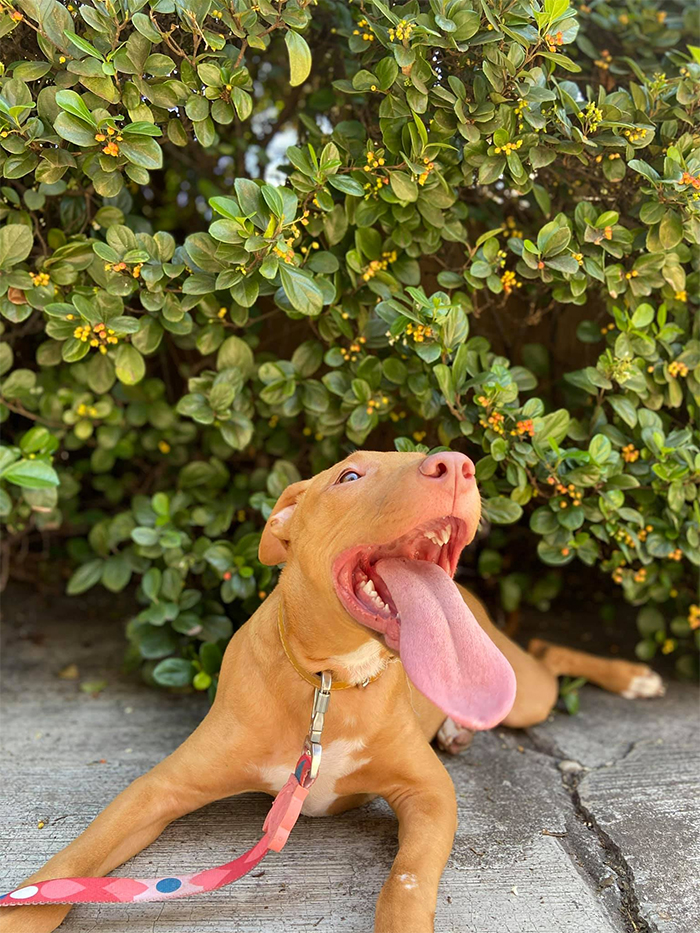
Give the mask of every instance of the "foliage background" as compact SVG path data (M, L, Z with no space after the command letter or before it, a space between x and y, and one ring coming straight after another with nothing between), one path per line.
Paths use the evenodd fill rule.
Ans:
M700 511L698 261L700 234L700 57L697 8L680 0L595 0L573 7L568 0L433 0L403 4L292 0L96 0L83 4L0 0L0 166L0 310L4 332L0 353L0 509L4 521L3 574L34 558L48 575L70 558L69 593L137 584L141 609L128 625L131 662L161 685L213 690L225 641L274 585L274 574L255 560L260 526L285 484L340 459L354 447L452 446L475 456L492 535L477 557L480 576L497 581L503 606L548 605L562 583L559 568L577 560L607 576L638 609L639 657L673 654L682 673L692 675L700 639ZM510 571L509 552L536 549L538 558Z

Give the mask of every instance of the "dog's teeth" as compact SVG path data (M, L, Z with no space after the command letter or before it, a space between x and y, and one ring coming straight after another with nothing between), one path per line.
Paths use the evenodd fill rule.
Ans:
M425 537L427 537L431 542L435 544L440 545L441 542L437 534L431 531L427 531L429 532L425 532Z
M441 542L443 545L448 543L451 537L452 530L450 525L443 529L441 537Z

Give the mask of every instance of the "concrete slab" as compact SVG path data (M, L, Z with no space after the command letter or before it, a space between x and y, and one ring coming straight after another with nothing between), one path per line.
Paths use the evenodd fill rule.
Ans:
M641 918L660 933L700 930L700 891L696 882L700 872L700 712L697 693L692 687L672 684L667 696L660 700L619 703L612 717L609 696L591 689L586 695L581 714L572 721L556 716L553 721L530 731L531 738L557 756L575 760L583 766L583 771L569 773L568 783L584 819L590 820L628 885L630 916Z
M439 933L616 933L627 931L686 933L698 927L697 874L688 860L699 857L692 826L698 818L698 796L692 788L695 716L694 691L676 685L664 701L630 703L586 688L580 717L558 716L529 734L502 730L478 735L465 754L445 760L458 791L460 830L441 887L436 924ZM155 692L119 671L124 647L121 624L128 605L113 598L43 599L30 590L14 588L3 600L3 787L9 789L0 800L3 854L0 890L15 884L78 834L117 792L171 751L195 727L206 709L204 697ZM269 856L255 875L214 894L166 904L77 907L60 929L72 933L160 933L258 933L371 930L374 903L396 850L396 824L388 805L381 800L359 810L330 819L302 819L284 853ZM155 843L116 873L125 876L207 868L232 858L257 839L270 799L259 794L218 802L173 824ZM104 679L108 686L95 698L80 690L79 683ZM79 680L61 680L56 673L70 663L78 666ZM561 771L561 759L576 759L585 770Z

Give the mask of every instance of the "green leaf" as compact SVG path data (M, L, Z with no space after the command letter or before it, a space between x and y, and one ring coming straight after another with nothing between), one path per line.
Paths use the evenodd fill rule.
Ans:
M69 90L59 90L56 94L55 100L59 107L83 121L89 125L96 128L97 124L92 114L80 96L76 92Z
M153 670L153 678L159 685L167 687L183 687L190 685L195 669L191 661L181 658L168 658L159 662Z
M162 580L162 572L156 567L152 567L142 576L141 585L143 591L150 601L157 602Z
M131 162L135 165L150 170L162 168L163 162L163 155L161 147L151 135L134 139L126 138L119 144L120 152Z
M142 355L136 348L129 344L121 344L117 350L115 360L115 369L116 375L120 382L127 385L135 385L143 379L146 370L145 361Z
M91 57L100 61L104 60L102 54L89 42L73 32L66 30L65 35L73 45Z
M255 369L254 355L249 345L241 338L234 335L227 338L220 347L217 357L216 366L219 371L230 368L234 368L240 372L244 380L248 379Z
M317 315L323 310L323 294L310 276L302 272L295 267L282 263L279 270L283 289L294 309L306 315Z
M27 489L40 489L54 487L59 485L59 479L54 469L48 462L38 459L20 459L4 469L0 474L0 478Z
M127 134L133 134L150 136L154 137L158 137L162 136L162 130L157 126L151 123L142 121L128 124L124 126L122 133Z
M637 423L637 410L629 399L624 396L618 395L611 395L606 398L616 413L629 427L634 428Z
M24 454L36 453L45 448L50 441L52 436L46 427L39 425L35 425L22 436L19 441L19 446Z
M31 228L23 224L9 224L0 228L0 268L7 269L27 258L33 246L33 237Z
M364 195L364 190L361 184L347 175L332 175L328 177L328 182L331 186L344 193L354 196L360 197Z
M305 39L298 33L290 29L285 34L285 40L288 52L290 69L290 85L293 87L300 85L307 79L311 71L312 61L311 53Z
M393 171L390 176L390 181L391 189L399 200L407 202L415 202L418 198L419 191L417 185L406 173L399 171Z
M94 559L80 566L72 575L67 585L66 589L67 595L78 595L90 589L100 581L102 576L104 561L101 559Z
M487 518L495 524L510 524L517 521L522 515L523 511L521 506L512 500L503 496L499 496L483 500L483 511Z
M131 19L134 26L144 37L155 44L159 44L162 40L162 36L155 27L150 18L143 13L138 12L133 14Z
M54 128L60 137L74 144L86 148L99 145L95 139L96 131L96 126L90 124L71 113L65 112L59 113L54 122Z
M676 211L670 210L666 212L659 225L659 240L663 249L668 250L672 249L680 243L683 237L683 229L680 217Z
M110 556L104 563L101 581L104 587L112 592L119 592L123 590L129 582L132 572L131 564L124 554Z

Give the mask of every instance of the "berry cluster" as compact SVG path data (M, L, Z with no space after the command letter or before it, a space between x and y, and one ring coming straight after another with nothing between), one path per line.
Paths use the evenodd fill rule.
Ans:
M514 237L518 239L523 239L524 236L523 231L517 228L517 223L514 217L508 216L506 219L506 226L508 233L509 237L513 238Z
M574 484L565 485L557 481L556 477L550 475L547 479L547 484L555 487L556 493L563 496L569 496L572 501L572 505L577 506L581 504L583 497L583 493L577 490ZM564 508L568 508L568 501L562 500L559 507Z
M383 178L377 178L374 184L368 182L363 185L365 190L364 199L367 200L372 197L376 198L383 186L389 184L389 179L385 177Z
M409 39L414 28L414 24L413 24L403 18L395 27L388 30L389 37L391 41L398 40L404 42Z
M115 345L119 342L114 330L108 329L104 323L93 324L92 330L89 324L79 326L75 328L73 336L82 342L89 342L91 347L99 349L100 353L106 354L109 345Z
M504 415L496 411L487 416L482 416L479 421L480 425L485 428L490 429L496 433L502 435L505 433L504 424Z
M700 626L700 606L696 604L692 604L689 608L688 621L689 625L692 630L697 630Z
M518 280L514 271L510 270L506 270L501 277L501 282L506 295L510 295L514 289L522 287L522 282Z
M630 443L622 448L622 456L624 461L628 463L632 463L638 460L640 455L640 451L635 448L634 444Z
M362 336L357 338L357 342L353 342L348 349L340 348L341 355L346 362L353 362L357 360L357 355L362 349L361 345L366 344L366 337Z
M273 253L288 264L294 264L294 259L295 255L294 251L291 247L293 242L293 238L284 241L286 249L282 249L279 244L274 246Z
M647 525L636 534L641 542L645 541L649 533L653 531L653 526Z
M77 406L76 412L79 417L93 417L93 418L97 416L97 409L93 406L89 406L83 403L82 403Z
M367 282L379 272L384 271L388 268L389 264L395 262L397 258L397 254L395 250L388 252L382 252L382 260L372 260L368 265L362 275L363 281Z
M119 149L117 142L122 141L123 137L112 127L107 127L106 134L99 132L94 137L97 142L106 142L106 144L101 151L107 155L115 157L119 155ZM109 139L109 137L114 137L114 139Z
M686 364L678 361L672 361L668 367L669 373L673 378L682 377L687 377L689 370Z
M427 338L433 337L433 329L427 325L409 323L406 328L406 334L413 337L414 341L417 343L422 343Z
M426 183L431 171L435 168L435 164L431 161L430 162L426 157L423 161L426 167L424 171L420 175L418 178L418 184L422 186Z
M127 271L129 271L129 267L124 261L112 264L106 262L104 267L105 271L111 271L117 273ZM130 274L135 278L139 278L143 264L139 263L134 266L130 271Z
M694 176L685 170L682 176L680 184L685 185L691 185L695 189L700 189L700 176Z
M504 153L504 154L508 155L512 152L517 150L521 148L523 144L523 140L521 139L516 142L509 142L505 143L502 147L495 147L495 153L498 154Z
M362 39L367 42L372 42L376 39L373 34L368 30L372 27L366 19L362 18L357 22L358 29L353 30L353 35L357 36L361 36Z
M367 404L366 413L371 415L377 409L381 407L381 405L387 405L389 401L388 396L382 396L380 400L374 399L370 399Z
M529 109L529 103L523 99L519 99L517 104L514 110L514 114L518 121L518 131L521 132L524 128L524 124L522 119L522 115L525 109Z
M366 163L364 166L364 171L373 171L380 167L385 165L385 159L380 155L378 156L371 150L366 153Z
M584 110L578 112L578 118L588 123L588 132L595 132L603 118L602 110L591 101L590 101Z
M535 432L532 419L527 419L516 422L516 428L510 431L510 434L514 436L519 436L528 435L533 438Z
M545 42L549 51L552 52L556 52L557 47L561 47L564 43L562 31L558 31L555 36L549 33L545 34Z
M35 287L39 287L48 285L50 281L50 276L46 273L30 273L33 283Z

